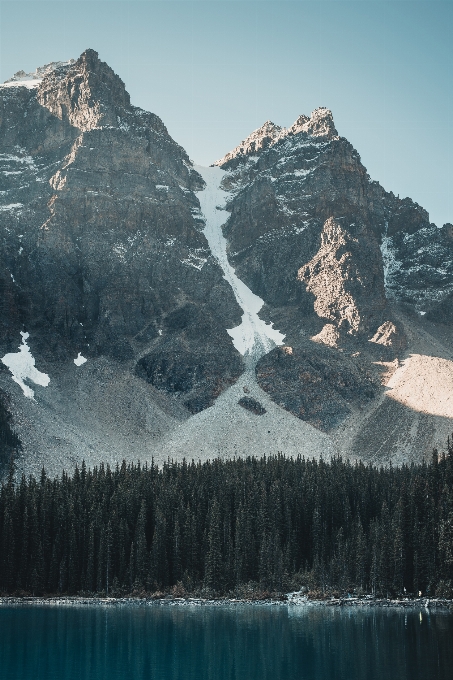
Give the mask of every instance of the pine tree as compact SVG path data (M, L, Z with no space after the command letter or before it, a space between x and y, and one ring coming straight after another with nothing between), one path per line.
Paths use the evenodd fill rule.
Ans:
M361 591L365 590L367 579L367 542L361 520L360 515L357 515L354 530L354 538L355 544L353 553L354 565L353 564L354 572L354 583L358 586Z
M220 519L220 511L219 504L215 496L211 509L210 516L208 538L208 551L206 556L204 584L208 589L222 592L224 584L224 569L222 552Z
M403 593L404 583L403 583L405 568L404 532L404 521L402 500L400 498L395 509L391 524L393 540L392 553L393 570L392 587L393 591L398 595Z
M167 521L162 511L159 506L156 511L155 524L151 550L151 555L150 562L151 566L150 571L150 583L154 584L159 587L164 587L169 585L169 569L167 547Z
M143 587L145 585L149 569L149 562L146 538L146 505L144 500L142 500L136 526L134 543L135 549L135 580Z

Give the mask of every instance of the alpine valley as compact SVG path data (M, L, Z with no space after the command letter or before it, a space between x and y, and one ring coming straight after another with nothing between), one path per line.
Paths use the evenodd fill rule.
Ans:
M132 105L122 80L89 49L76 60L49 64L30 74L19 72L0 87L0 304L0 377L3 462L18 447L17 467L23 472L38 474L43 466L53 474L85 461L88 466L127 460L156 461L278 454L328 459L335 454L376 464L420 462L443 445L453 429L453 225L435 226L421 205L387 191L369 177L357 151L336 130L331 111L322 106L285 129L268 121L210 168L198 168L169 134L160 118Z

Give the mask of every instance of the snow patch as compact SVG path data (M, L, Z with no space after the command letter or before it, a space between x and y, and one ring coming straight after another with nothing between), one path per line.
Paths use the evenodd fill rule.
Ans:
M125 254L127 253L127 249L125 245L124 244L119 242L119 243L114 244L112 250L117 256L120 261L124 263L126 262Z
M267 324L257 316L264 303L264 301L252 292L236 275L228 260L226 250L226 240L222 232L222 226L229 216L224 207L231 193L221 190L220 185L225 172L218 167L208 167L194 166L195 170L202 176L206 184L204 190L196 192L199 200L202 212L206 220L206 225L203 232L207 239L213 256L217 259L224 273L224 277L231 286L238 303L243 308L242 322L239 326L227 330L233 341L234 346L243 356L252 355L257 359L270 351L274 347L283 343L285 336L273 327L272 323Z
M189 254L188 254L187 258L180 260L182 264L188 265L193 267L199 270L201 270L206 262L207 262L207 258L202 256L206 252L202 249L196 249L194 250L189 250Z
M1 153L0 156L0 162L15 162L24 163L32 168L35 168L34 158L28 155L18 156L9 154L5 154ZM19 151L25 151L18 146L15 148Z
M74 363L76 366L80 366L86 363L87 359L79 352L77 358L74 359Z
M13 77L4 82L0 87L8 88L22 86L26 87L29 89L36 89L40 84L45 76L57 69L64 67L68 67L75 63L75 59L71 59L64 62L52 62L36 69L34 72L26 73L22 70L15 73Z
M384 284L387 295L390 296L390 284L393 273L398 270L401 263L396 260L393 239L387 235L388 225L386 222L384 236L383 234L381 245L381 250L384 268Z
M21 203L15 203L13 204L9 204L4 206L0 206L0 210L1 212L5 212L19 209L23 207L23 204Z
M38 385L44 386L48 386L50 379L48 375L37 370L35 366L35 361L26 342L29 337L29 333L25 332L21 332L22 339L22 343L19 347L19 352L6 354L1 360L3 364L7 366L11 372L13 380L21 387L25 396L34 400L34 392L29 386L24 383L25 380L29 380Z
M118 116L117 115L117 120L119 128L120 129L126 132L127 132L130 130L130 126L127 122L120 120L122 119Z
M36 89L40 84L42 79L27 79L23 79L14 81L7 82L0 84L0 88L9 88L22 86L28 89Z

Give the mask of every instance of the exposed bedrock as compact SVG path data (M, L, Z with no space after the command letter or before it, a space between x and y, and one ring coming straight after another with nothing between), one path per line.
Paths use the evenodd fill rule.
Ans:
M303 420L324 431L330 431L347 417L351 412L351 407L365 406L380 392L381 386L378 371L362 356L347 356L324 344L307 340L294 345L275 349L259 361L256 370L256 374L259 385L281 406Z
M428 213L409 198L401 199L371 180L360 160L360 156L346 139L338 136L330 111L321 107L310 116L301 116L290 129L279 128L269 121L217 163L227 171L222 185L232 193L229 204L230 217L225 226L229 257L239 276L267 303L261 313L285 334L285 347L275 349L259 361L256 370L259 385L278 403L295 415L324 430L332 431L359 409L365 409L384 394L388 366L398 365L410 348L405 330L393 310L395 304L408 304L413 311L429 311L428 318L449 323L448 295L453 289L453 232L448 224L440 229L430 223Z
M27 451L37 451L43 441L56 470L85 456L97 464L111 451L111 463L130 444L150 459L165 437L164 455L177 451L196 455L201 435L204 455L236 455L245 441L254 453L285 445L296 456L302 439L322 456L339 432L340 449L379 463L386 450L385 428L391 427L394 451L404 438L408 461L416 446L427 447L450 426L451 340L453 281L453 227L431 225L427 211L408 198L401 199L371 180L355 148L336 131L331 111L322 107L285 129L268 121L211 168L197 171L184 150L172 139L160 117L133 106L122 80L90 49L76 61L48 65L29 75L19 73L0 88L0 356L18 351L22 333L29 333L20 357L51 381L36 386L34 403L21 392L22 375L14 382L6 364L0 363L0 388L10 397L11 411ZM402 440L394 414L404 413ZM284 337L285 345L266 352ZM46 463L46 452L33 463Z
M382 322L386 304L382 259L378 244L374 236L367 234L365 230L353 235L341 225L340 221L330 217L323 225L320 248L311 261L299 269L297 279L305 284L306 290L315 296L314 311L319 317L327 320L334 324L338 330L352 335L365 333L376 329Z
M238 275L271 306L298 305L303 315L313 310L313 300L298 280L297 273L302 266L312 260L321 248L321 236L326 221L334 219L354 238L366 234L366 251L362 259L369 259L370 247L375 253L375 269L382 266L376 246L371 246L372 238L381 247L384 260L384 279L388 297L419 307L425 301L438 302L453 290L453 244L451 224L439 229L429 222L429 215L422 207L408 198L401 199L371 180L357 152L345 138L338 136L330 110L321 108L314 111L310 118L302 116L288 129L280 128L269 121L217 163L228 172L222 185L232 193L228 208L231 214L224 230L229 242L229 255ZM359 248L355 254L355 259L362 257Z
M190 403L189 410L202 408L243 371L242 360L225 330L241 323L241 310L216 260L212 257L204 234L196 192L205 185L183 149L170 136L160 118L131 105L122 80L90 49L77 60L44 69L37 84L29 87L18 82L0 86L0 227L2 235L0 289L1 296L0 350L13 352L20 342L19 330L27 330L33 355L46 364L49 375L52 362L72 361L80 351L85 357L107 356L134 367L143 365L143 357L162 355L158 382L138 368L137 373L162 389L179 396L177 371L184 377L191 366L197 377L182 398ZM174 320L185 315L191 309L191 326ZM177 348L169 365L162 359Z
M231 339L219 333L217 339L212 333L211 318L193 304L188 304L169 315L165 321L165 335L157 339L152 351L145 354L137 363L136 374L157 388L180 396L187 409L192 413L196 413L211 405L224 389L233 384L243 370L243 360L239 353L231 354Z

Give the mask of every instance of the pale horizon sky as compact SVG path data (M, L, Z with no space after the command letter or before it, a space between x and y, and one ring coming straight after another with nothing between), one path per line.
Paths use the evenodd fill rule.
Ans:
M175 141L182 145L195 162L206 166L227 152L268 119L281 126L289 126L302 113L308 114L319 105L331 108L338 132L353 144L372 178L401 197L409 196L429 211L431 220L439 226L453 220L452 180L453 144L453 1L428 0L221 0L0 0L0 82L22 69L29 71L48 62L76 58L88 47L95 49L123 80L134 104L160 115Z

